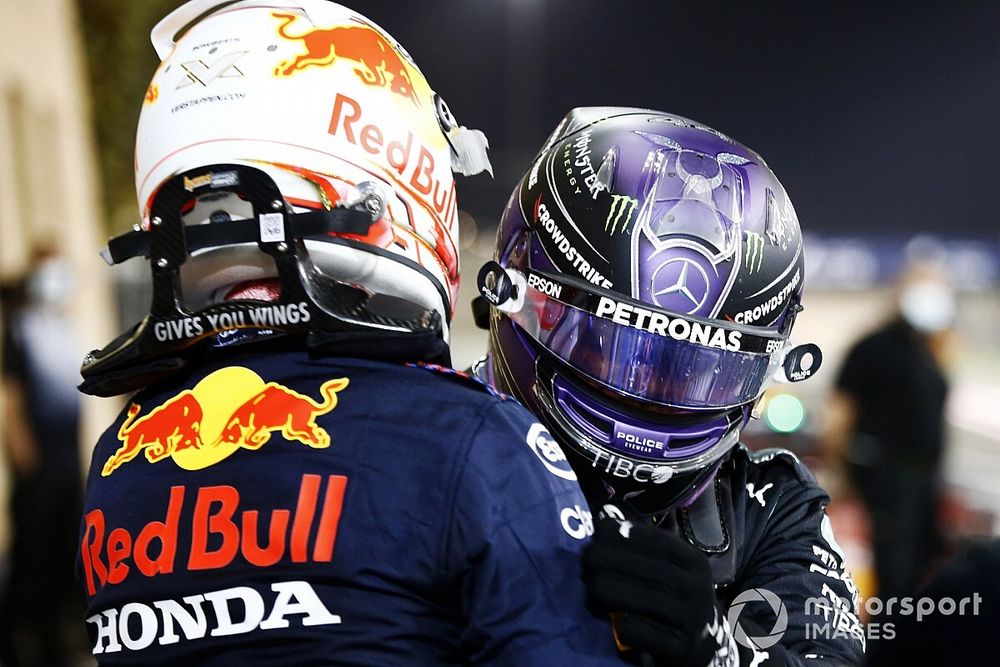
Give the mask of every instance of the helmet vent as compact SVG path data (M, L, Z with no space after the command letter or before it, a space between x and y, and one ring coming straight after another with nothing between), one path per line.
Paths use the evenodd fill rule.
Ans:
M577 409L575 404L571 405L568 404L567 407L577 421L582 421L587 423L593 427L608 435L609 439L612 428L612 424L609 420L604 419L589 411Z

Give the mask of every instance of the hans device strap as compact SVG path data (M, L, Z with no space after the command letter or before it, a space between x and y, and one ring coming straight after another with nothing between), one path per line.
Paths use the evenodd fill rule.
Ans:
M179 174L163 185L153 203L148 231L134 231L112 240L102 255L112 264L137 256L148 256L152 274L153 296L148 316L100 350L91 351L83 361L81 392L99 396L112 396L143 388L183 368L201 347L221 332L239 329L262 329L303 336L311 349L327 348L334 334L367 331L394 336L439 334L442 327L439 314L392 296L373 294L357 286L335 281L317 269L309 257L304 239L313 238L379 254L381 249L347 239L329 237L330 233L365 234L382 209L369 203L323 211L295 213L285 204L277 185L264 171L244 165L218 164ZM180 278L180 267L199 249L253 243L274 261L281 294L276 301L239 299L213 304L196 312L185 305ZM233 192L253 206L254 218L186 226L181 216L185 206L202 193Z

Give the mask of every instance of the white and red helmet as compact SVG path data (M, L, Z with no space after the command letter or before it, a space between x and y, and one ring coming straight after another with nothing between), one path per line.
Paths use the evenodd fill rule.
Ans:
M244 163L262 169L274 179L285 201L297 210L327 208L356 200L373 191L379 193L385 212L366 234L353 239L386 251L378 256L345 246L313 241L307 244L315 265L336 279L357 282L378 293L392 293L440 313L446 334L459 283L457 201L452 171L469 174L489 168L483 134L460 127L403 48L384 30L357 12L326 0L246 0L232 4L215 0L191 0L164 18L152 30L152 41L162 61L149 85L138 124L135 155L137 197L145 224L160 185L178 173L217 163ZM212 301L218 291L271 272L270 262L250 245L241 251L233 246L200 252L184 269L184 291L189 302ZM250 214L239 198L208 195L189 212L197 223L222 211L234 217Z
M490 169L483 133L460 126L404 50L387 33L359 13L326 0L191 0L158 22L151 37L161 61L146 92L137 130L135 156L136 188L143 225L111 241L104 255L111 264L142 255L150 260L154 296L149 315L124 335L84 359L82 391L105 396L136 389L185 365L191 351L221 333L247 327L303 335L311 347L332 346L330 335L341 336L335 347L343 353L343 336L363 346L366 332L381 336L373 347L406 351L419 341L444 352L459 281L459 229L453 172L470 175Z

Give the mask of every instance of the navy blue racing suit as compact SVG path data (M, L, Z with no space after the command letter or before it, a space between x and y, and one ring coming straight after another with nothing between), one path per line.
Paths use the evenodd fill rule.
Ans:
M96 446L89 474L76 570L88 598L87 626L94 655L101 664L298 665L575 665L619 665L608 621L585 611L579 555L594 525L574 476L556 444L520 405L490 392L478 382L443 369L337 357L310 358L305 352L255 346L218 353L195 371L135 395Z

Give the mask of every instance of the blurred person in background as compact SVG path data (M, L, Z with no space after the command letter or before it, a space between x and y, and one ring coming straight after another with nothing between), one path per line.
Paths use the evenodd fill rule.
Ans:
M72 267L52 246L42 246L33 251L30 273L10 293L13 297L4 307L2 393L4 457L12 488L10 502L11 548L0 610L0 655L4 665L68 665L80 653L82 636L76 619L82 606L71 574L77 542L82 491L78 439L80 402L77 390L80 353L76 333L66 309L74 293Z
M126 333L84 359L82 391L104 397L137 392L96 444L89 473L77 570L87 598L86 623L100 664L234 665L618 665L609 623L586 609L579 560L592 526L583 513L584 498L559 448L525 408L450 368L448 340L458 283L459 228L453 171L470 176L490 168L483 134L460 126L400 45L363 15L330 1L196 0L179 7L153 27L152 42L163 61L152 79L136 132L136 183L142 226L109 242L106 256L112 263L147 256L154 296L149 314Z
M803 241L796 214L782 184L758 154L710 127L664 112L616 107L575 108L560 123L517 186L500 221L495 258L480 271L481 300L476 305L478 323L489 326L490 354L472 370L528 405L563 448L599 521L584 560L585 579L593 606L611 615L621 649L649 664L687 666L857 664L866 638L857 616L857 593L825 512L828 496L794 454L777 448L752 453L739 440L764 390L775 381L803 381L820 367L819 348L789 341L803 292ZM825 637L809 632L814 624L837 628Z
M878 595L882 598L914 594L941 550L938 510L941 465L945 444L944 410L948 387L943 366L957 306L951 284L940 270L927 262L908 266L901 274L894 293L895 305L890 320L852 345L836 378L823 445L834 469L841 468L869 514Z

